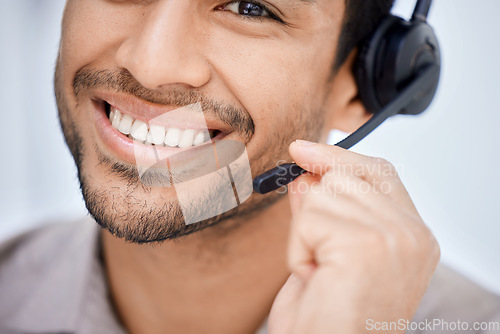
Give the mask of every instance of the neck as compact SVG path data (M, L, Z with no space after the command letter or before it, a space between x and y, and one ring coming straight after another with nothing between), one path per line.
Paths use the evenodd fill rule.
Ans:
M286 197L274 205L241 223L227 233L217 233L217 225L178 239L166 241L158 245L141 245L126 243L104 231L102 237L104 258L112 297L118 314L124 325L132 334L167 333L255 333L267 316L275 296L289 275L286 265L286 250L290 218L290 209Z

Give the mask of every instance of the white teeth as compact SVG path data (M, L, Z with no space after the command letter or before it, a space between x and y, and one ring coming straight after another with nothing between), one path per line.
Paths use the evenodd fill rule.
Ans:
M113 117L110 117L111 122L113 127L118 130L122 115L121 112L115 109L113 113Z
M166 133L166 134L164 142L167 145L173 147L177 146L179 143L181 132L181 130L177 128L169 128Z
M185 148L193 146L193 142L196 131L193 129L186 129L181 133L178 145L180 149L181 148Z
M165 139L166 131L165 127L157 125L152 125L151 124L149 133L151 138L151 142L155 144L156 145L161 145L163 144Z
M145 141L148 135L148 127L147 123L144 122L139 120L136 120L133 124L130 131L131 136L135 139L139 141Z
M145 144L152 145L153 143L153 139L151 135L151 132L148 132L147 137L145 142L147 143Z
M206 140L205 137L206 139L205 133L209 136L207 131L199 131L195 136L193 141L193 145L195 145L195 146L203 144Z
M160 146L167 145L165 146L184 148L200 145L210 140L210 134L212 130L202 130L188 129L170 128L167 130L162 126L155 124L149 125L145 122L137 120L113 107L111 107L109 117L112 127L116 129L133 140L150 145L154 144Z
M122 133L126 135L130 134L130 129L131 131L133 120L134 122L133 118L125 114L122 118L119 124L118 130Z

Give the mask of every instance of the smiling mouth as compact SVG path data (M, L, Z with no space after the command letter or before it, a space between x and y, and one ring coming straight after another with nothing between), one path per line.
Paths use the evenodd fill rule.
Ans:
M191 128L187 124L183 126L178 124L174 126L154 124L149 123L139 120L109 104L108 102L104 102L105 112L113 128L135 142L148 145L177 148L185 148L203 145L212 141L220 139L226 135L221 130L202 128Z

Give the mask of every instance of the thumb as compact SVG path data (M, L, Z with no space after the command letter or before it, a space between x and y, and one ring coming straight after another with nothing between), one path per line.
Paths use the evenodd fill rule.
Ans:
M334 146L301 140L297 140L291 143L289 148L289 152L293 160L301 167L311 173L318 175L323 175L331 169L340 157L340 151L344 151L343 149Z

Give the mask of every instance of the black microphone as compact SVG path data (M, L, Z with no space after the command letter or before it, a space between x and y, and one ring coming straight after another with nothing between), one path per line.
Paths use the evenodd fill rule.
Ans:
M426 67L421 72L396 98L385 107L374 115L364 124L358 129L347 137L335 145L345 149L349 149L364 138L388 118L399 113L415 99L418 99L420 94L429 88L429 82L434 79L437 71L439 71L439 66L434 64ZM278 189L288 184L307 171L294 163L286 163L280 165L257 176L253 182L253 187L254 191L261 194L265 194Z

